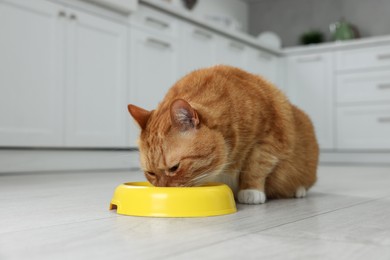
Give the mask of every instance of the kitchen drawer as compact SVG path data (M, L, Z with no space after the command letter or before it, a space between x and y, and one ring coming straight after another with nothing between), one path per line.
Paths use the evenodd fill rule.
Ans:
M337 108L337 148L342 149L383 150L390 150L390 105L369 105L365 106L341 107Z
M384 101L382 102L390 101L390 70L380 71L366 72L346 74L337 76L337 83L336 90L337 102L340 104L346 103L363 102L373 102Z
M83 1L93 2L100 5L105 6L109 8L120 12L123 13L129 14L130 13L137 10L138 5L138 1L136 0L85 0Z
M337 70L349 70L354 69L375 68L389 66L390 68L390 46L377 46L379 47L362 48L351 50L347 50L337 51L336 54Z
M150 32L162 34L175 37L177 35L178 27L178 21L173 17L146 6L140 5L138 11L133 13L130 17L131 24L149 30Z

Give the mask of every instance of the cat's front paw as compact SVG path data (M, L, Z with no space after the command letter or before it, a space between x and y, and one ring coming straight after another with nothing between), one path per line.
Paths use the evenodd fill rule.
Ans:
M295 194L296 199L297 198L301 198L305 197L307 192L305 188L301 186L301 187L298 188Z
M240 190L238 193L237 198L240 203L247 204L261 204L265 203L266 200L266 196L264 192L254 189L248 189L244 190Z

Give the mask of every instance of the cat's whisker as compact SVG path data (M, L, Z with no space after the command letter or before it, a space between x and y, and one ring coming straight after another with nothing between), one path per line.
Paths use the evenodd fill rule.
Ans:
M219 174L219 171L213 171L209 172L206 172L192 179L185 184L191 186L195 186L201 184L202 184L205 179L214 177L214 176Z
M232 164L231 162L222 164L216 166L214 170L210 169L212 168L207 169L195 177L191 179L190 179L183 184L181 184L185 187L197 186L203 184L206 179L207 181L207 178L212 178L220 174L227 174L223 172L225 168Z

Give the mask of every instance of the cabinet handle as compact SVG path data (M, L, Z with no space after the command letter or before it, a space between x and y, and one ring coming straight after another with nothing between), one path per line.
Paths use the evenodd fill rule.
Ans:
M390 89L390 83L386 83L388 84L379 84L378 83L377 88L382 90L389 89Z
M390 59L390 54L379 54L378 56L377 54L377 59L380 60L385 60Z
M148 38L147 41L147 42L161 46L165 48L170 48L171 46L171 44L157 39L152 38Z
M313 62L320 61L322 59L321 56L312 56L314 57L298 58L296 61L299 63Z
M165 28L169 28L169 24L165 22L159 20L151 17L146 17L146 19L145 20L150 23L159 25L160 26Z
M377 118L377 121L380 123L390 123L390 117L381 117Z
M71 19L69 20L77 20L77 16L75 14L71 14L69 18Z
M58 16L61 17L66 17L66 12L62 10L58 12Z
M205 38L212 39L213 37L213 35L209 33L199 30L194 30L194 34L201 36Z
M241 51L243 51L245 47L243 47L245 46L241 44L236 42L230 42L230 47L237 49Z

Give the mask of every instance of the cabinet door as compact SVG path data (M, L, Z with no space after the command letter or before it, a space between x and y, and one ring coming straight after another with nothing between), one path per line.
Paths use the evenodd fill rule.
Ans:
M259 75L263 77L271 82L275 84L279 84L278 70L279 68L278 57L266 52L249 47L247 49L247 56L246 65L245 69L249 72Z
M390 151L390 104L368 104L370 105L348 106L339 106L337 109L337 149L348 149L385 150Z
M0 146L58 146L63 144L62 132L63 92L62 79L63 50L62 46L64 20L59 15L60 9L58 5L45 1L33 1L14 0L10 1L0 1L0 30L1 34L0 49Z
M332 58L331 53L321 53L323 54L304 55L289 57L287 59L287 92L293 102L310 116L315 128L319 144L321 149L330 149L334 148L333 131L333 101L332 97L333 93L332 88Z
M180 74L184 75L194 70L198 69L212 66L216 64L217 36L213 33L205 29L198 27L186 24L181 24L181 34L182 36L180 62Z
M125 120L127 115L126 98L126 80L125 76L126 66L126 49L127 33L126 26L108 20L70 9L68 13L69 21L67 28L67 51L66 118L66 145L74 147L118 147L126 145L126 129Z
M246 69L246 56L247 46L241 43L237 42L236 41L220 37L218 42L217 55L217 62L221 64L234 66L242 69Z
M131 44L130 60L131 64L130 74L131 80L130 93L129 102L148 110L155 109L160 101L163 99L167 91L174 83L177 79L177 50L175 42L172 38L159 36L138 30L132 29L130 34ZM130 145L135 146L139 132L135 124L131 121L130 136L131 138Z

